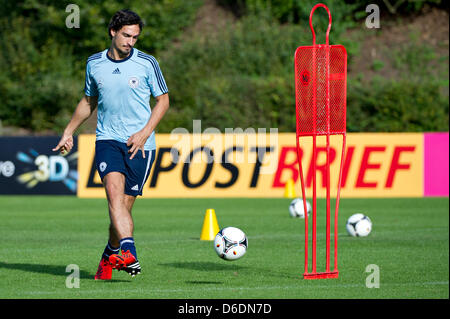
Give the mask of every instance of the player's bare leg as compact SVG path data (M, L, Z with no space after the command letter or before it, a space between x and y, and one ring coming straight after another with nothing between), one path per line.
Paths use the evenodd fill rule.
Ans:
M116 244L119 243L122 251L122 255L116 254L111 255L109 260L113 268L122 269L126 271L133 277L141 272L140 264L137 260L135 247L134 245L133 232L134 226L131 211L136 197L124 194L125 180L125 176L121 173L115 172L111 172L104 177L104 184L108 200L109 211L111 223L110 228L110 240ZM124 247L131 247L129 249Z
M112 276L112 266L109 260L112 255L120 254L120 240L122 237L118 234L126 234L130 233L130 222L126 215L131 217L129 208L127 206L125 214L123 211L123 204L125 201L123 192L124 180L124 176L119 173L113 172L106 175L104 179L104 184L108 200L109 212L111 220L109 230L109 239L101 258L95 277L95 280L110 280ZM116 224L119 224L120 233L116 230ZM121 216L125 216L125 221L123 221ZM123 230L122 223L126 226ZM131 222L131 234L132 232L132 220ZM117 223L117 219L122 222ZM122 192L118 190L122 188Z
M104 177L104 184L108 202L109 212L111 223L119 240L126 237L132 237L133 233L133 222L131 214L126 205L126 201L124 193L125 177L122 173L116 172L111 172Z
M126 194L124 194L124 199L125 205L127 209L131 216L132 209L136 198L135 196L131 196Z
M109 228L109 241L113 247L119 247L120 243L119 244L120 238L119 236L118 236L114 226L112 222L111 221ZM126 208L132 218L132 208L134 204L136 197L125 194L123 194L124 198L124 201Z

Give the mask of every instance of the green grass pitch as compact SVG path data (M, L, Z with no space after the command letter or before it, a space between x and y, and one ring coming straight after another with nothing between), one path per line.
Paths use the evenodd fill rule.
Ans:
M303 280L304 220L290 218L288 211L289 199L137 199L133 213L135 224L135 237L139 260L143 268L142 274L134 278L123 272L114 271L112 282L99 282L93 280L100 257L106 243L109 223L105 199L83 199L61 196L0 196L0 232L2 236L0 267L0 298L162 298L175 299L258 298L267 299L347 298L449 298L449 198L371 199L341 199L339 219L339 279ZM249 238L249 249L243 258L233 262L221 260L214 251L212 242L199 240L206 208L214 208L220 227L233 226L243 229ZM346 219L357 211L367 214L373 222L373 231L367 238L354 238L347 235L345 228ZM80 288L66 288L66 281L70 273L66 272L66 265L77 264L80 270ZM324 235L324 217L318 216L318 271L323 267ZM365 270L370 263L379 266L379 288L366 288L366 280L370 273Z

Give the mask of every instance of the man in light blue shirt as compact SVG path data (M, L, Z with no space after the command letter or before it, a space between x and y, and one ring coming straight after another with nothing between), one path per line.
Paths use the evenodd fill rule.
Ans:
M158 63L155 58L140 51L135 48L131 48L129 55L121 60L116 60L110 57L107 49L88 58L86 70L85 92L87 96L98 96L98 119L96 133L96 140L108 140L113 139L126 144L129 137L145 126L151 114L149 103L151 94L155 97L166 94L168 90ZM156 149L154 133L153 131L144 146L145 151Z
M147 179L154 160L156 147L154 130L169 107L168 89L158 63L154 57L137 50L134 46L143 27L143 23L137 14L129 10L119 10L111 19L108 30L111 41L110 48L92 55L87 59L84 96L79 103L57 146L53 150L64 154L70 151L73 146L73 134L98 106L95 158L97 169L104 185L108 202L110 220L109 239L102 256L95 278L97 280L111 280L112 269L124 270L132 276L141 273L141 267L138 261L133 236L134 227L131 212L136 196L142 195L142 189ZM149 103L151 94L157 102L152 110Z

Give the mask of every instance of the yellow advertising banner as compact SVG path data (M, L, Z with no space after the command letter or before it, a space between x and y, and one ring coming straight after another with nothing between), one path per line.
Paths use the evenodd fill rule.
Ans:
M296 196L301 196L301 192L295 133L261 132L244 132L204 134L157 134L156 139L158 147L155 160L148 179L143 190L143 197L153 198L236 197L283 197L288 179L294 180ZM341 197L423 197L423 165L424 139L422 133L347 133L346 146L342 169ZM95 135L80 135L78 139L79 161L78 197L106 197L94 163ZM312 197L313 166L312 137L302 137L299 141L302 169L306 187L306 197ZM331 136L330 141L330 175L331 197L336 197L343 142L343 136ZM316 167L317 197L326 197L326 137L317 137Z

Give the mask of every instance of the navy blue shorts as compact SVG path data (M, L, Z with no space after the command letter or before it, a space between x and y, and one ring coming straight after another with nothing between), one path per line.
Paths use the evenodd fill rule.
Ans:
M137 152L132 160L130 160L131 153L128 153L129 147L124 143L113 140L101 140L96 141L95 156L96 168L102 180L109 172L121 172L125 177L125 186L124 193L131 196L142 195L142 189L149 176L150 171L154 161L155 155L155 150L145 151L145 158L143 158L141 149Z

